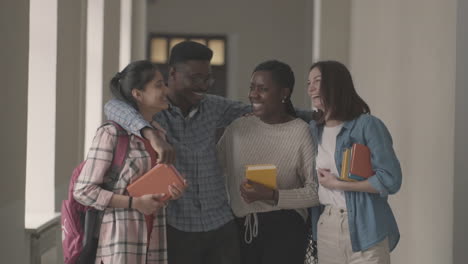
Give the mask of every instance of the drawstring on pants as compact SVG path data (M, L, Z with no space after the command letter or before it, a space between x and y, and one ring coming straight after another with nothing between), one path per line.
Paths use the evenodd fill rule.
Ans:
M258 233L258 218L256 213L250 213L252 214L248 214L245 218L244 226L245 228L244 239L247 244L249 244L252 242L253 238L257 237ZM253 220L253 224L252 222Z

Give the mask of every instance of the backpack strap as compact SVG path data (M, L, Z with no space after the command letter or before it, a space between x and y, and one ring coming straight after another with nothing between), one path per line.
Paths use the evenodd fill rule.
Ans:
M102 126L110 124L114 126L117 130L117 144L114 150L113 156L112 163L110 170L116 172L120 172L126 158L129 144L129 136L127 132L124 128L114 121L109 120L105 122ZM106 187L102 185L101 187L106 190L112 191L113 188L117 181L116 179L111 180L111 184Z
M114 121L110 120L106 123L111 124L117 128L118 136L117 146L116 146L113 159L112 166L116 168L118 168L122 167L126 156L129 143L129 137L127 131Z

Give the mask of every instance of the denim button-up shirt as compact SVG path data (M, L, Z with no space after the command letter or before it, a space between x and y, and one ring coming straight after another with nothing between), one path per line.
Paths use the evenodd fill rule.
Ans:
M400 164L395 154L392 144L392 139L390 134L383 122L374 116L367 114L363 114L356 119L350 121L344 122L343 126L336 139L335 159L339 176L341 172L342 155L344 150L351 147L353 143L358 143L363 144L369 147L371 154L371 163L375 175L371 176L368 180L373 187L379 192L378 194L363 192L345 191L345 195L348 212L348 219L352 248L354 252L366 250L388 237L389 241L390 251L395 248L399 240L400 236L397 224L394 216L387 200L388 195L396 193L400 188L402 180L402 174ZM310 124L311 131L315 139L320 143L324 126L317 125L315 121L311 121ZM318 219L319 208L312 208L312 222L315 232ZM316 238L316 231L313 236Z

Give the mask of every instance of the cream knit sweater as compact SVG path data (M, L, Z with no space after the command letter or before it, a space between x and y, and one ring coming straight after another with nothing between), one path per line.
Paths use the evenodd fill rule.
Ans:
M234 213L239 218L255 212L265 212L283 209L295 209L305 220L307 216L307 207L315 206L319 203L313 170L314 158L312 137L307 124L299 118L285 123L271 125L263 122L255 116L238 118L228 127L218 143L218 155L226 176L227 187L230 198L230 203ZM245 166L252 164L274 164L277 168L277 184L279 192L279 197L277 205L270 201L257 201L250 204L245 203L240 194L239 187L245 176Z

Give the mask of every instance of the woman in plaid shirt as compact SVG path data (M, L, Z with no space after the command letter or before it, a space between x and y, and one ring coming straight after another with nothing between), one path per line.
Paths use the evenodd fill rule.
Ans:
M134 263L167 263L166 231L165 220L165 204L161 201L162 195L158 194L152 194L132 199L128 194L126 187L143 175L154 166L155 158L152 165L151 156L155 157L154 151L146 140L134 135L129 135L129 144L126 159L120 171L114 176L110 169L119 131L115 126L109 124L100 127L97 131L91 147L88 153L87 160L76 183L74 191L74 198L83 205L90 206L104 211L95 263L99 264ZM161 73L151 62L142 60L131 63L121 72L117 73L110 82L110 88L114 97L131 105L140 112L143 117L150 122L154 114L168 108L167 89ZM170 188L172 199L178 199L186 186L172 185ZM151 123L164 135L164 131L156 122ZM112 186L112 192L100 187L105 185Z

